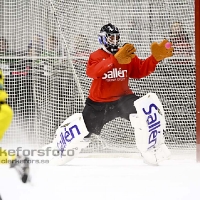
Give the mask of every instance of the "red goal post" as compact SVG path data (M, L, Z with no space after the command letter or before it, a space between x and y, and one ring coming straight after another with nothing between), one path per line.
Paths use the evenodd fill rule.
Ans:
M196 155L197 162L200 162L200 4L199 0L195 0L195 49L196 67L196 137L196 142L197 146Z

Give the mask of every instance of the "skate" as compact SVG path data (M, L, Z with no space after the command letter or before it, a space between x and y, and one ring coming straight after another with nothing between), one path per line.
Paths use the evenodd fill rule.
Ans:
M30 164L29 160L30 161L28 157L21 156L17 156L16 159L12 160L10 164L10 168L14 168L17 172L19 175L22 182L25 183L28 181L30 181L29 176L29 162Z

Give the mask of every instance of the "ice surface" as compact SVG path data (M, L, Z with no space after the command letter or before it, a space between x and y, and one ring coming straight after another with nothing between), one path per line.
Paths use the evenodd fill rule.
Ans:
M31 165L31 173L32 179L31 183L25 184L21 183L15 170L10 168L6 165L0 165L0 192L3 200L86 200L200 200L200 164L197 164L194 157L190 158L184 159L172 159L164 162L158 166L151 166L144 164L141 159L125 158L77 158L73 160L65 166Z

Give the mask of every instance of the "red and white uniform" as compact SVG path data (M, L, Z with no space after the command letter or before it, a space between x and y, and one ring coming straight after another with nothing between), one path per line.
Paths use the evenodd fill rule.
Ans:
M98 49L98 50L90 54L89 60L88 60L86 73L89 77L93 79L89 93L89 98L96 102L109 102L118 100L122 96L126 95L133 94L132 90L129 87L129 78L142 78L154 72L157 64L158 63L153 56L151 56L144 60L140 60L136 55L129 64L118 64L117 60L115 59L114 55L110 54L102 49Z

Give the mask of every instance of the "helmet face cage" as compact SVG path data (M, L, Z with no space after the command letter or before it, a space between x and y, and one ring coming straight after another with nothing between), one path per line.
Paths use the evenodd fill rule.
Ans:
M113 46L117 45L118 47L119 45L120 34L118 33L111 34L107 34L104 32L105 33L100 33L99 36L99 40L100 44L102 44L106 46L108 45Z
M107 34L107 43L110 45L118 45L120 37L120 34L119 33L116 33L112 34Z
M109 51L114 54L115 53L117 52L119 44L120 34L118 28L111 24L106 24L108 25L104 25L101 29L99 35L98 34L100 44L103 44L107 49Z

